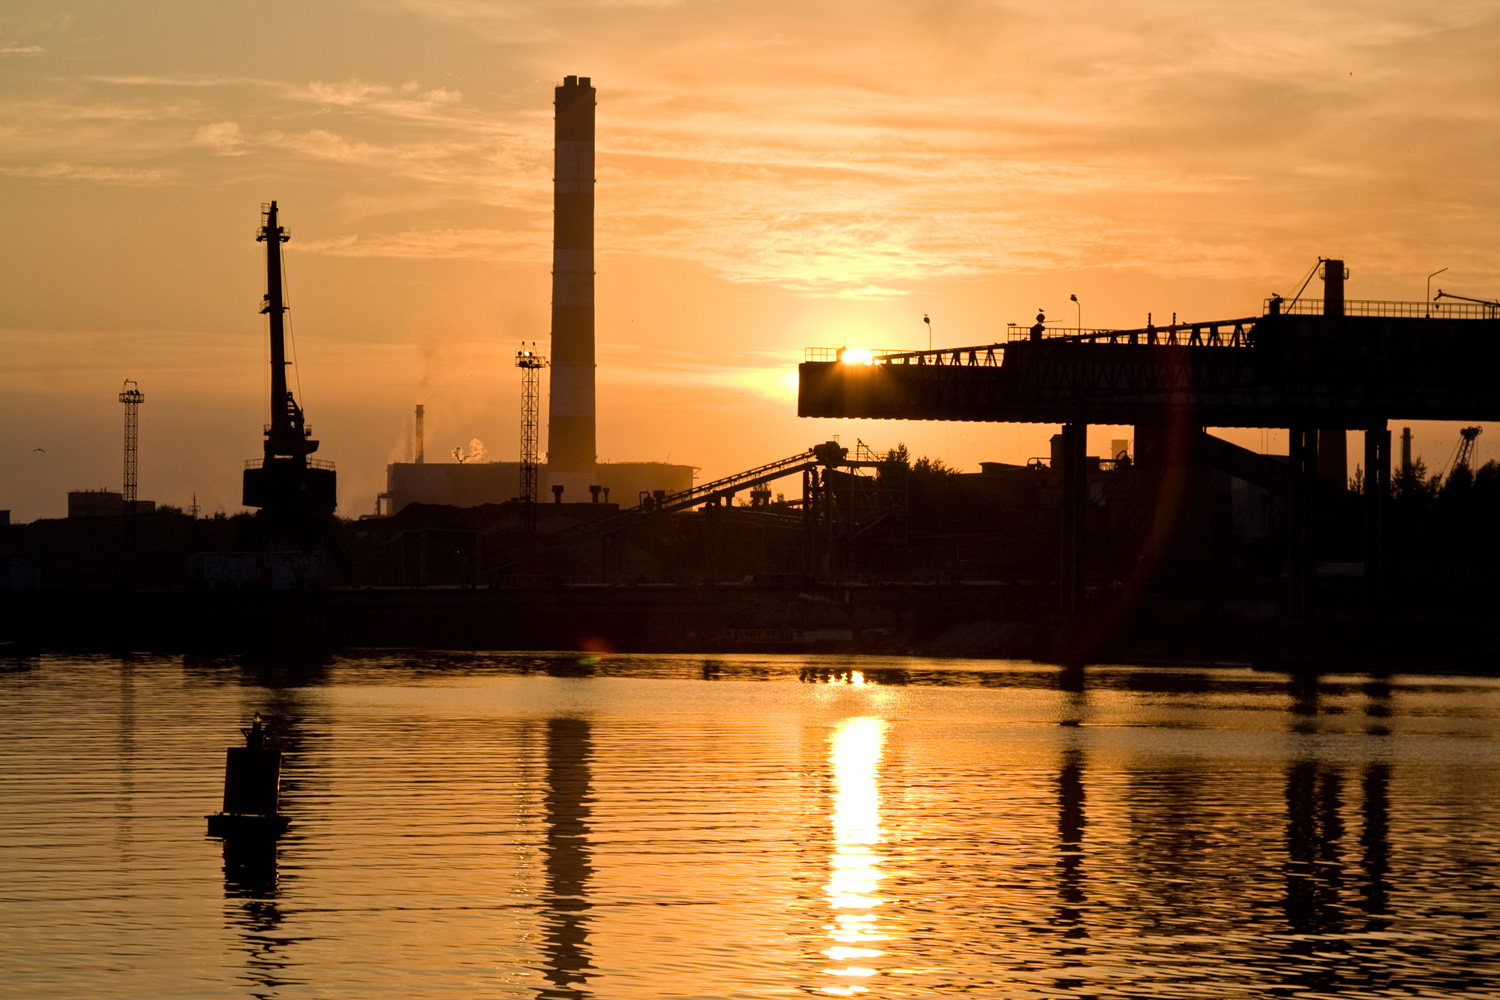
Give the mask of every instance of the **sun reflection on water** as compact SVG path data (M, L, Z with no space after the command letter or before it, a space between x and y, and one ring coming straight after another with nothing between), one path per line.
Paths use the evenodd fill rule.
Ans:
M885 721L863 716L843 721L833 736L830 754L834 773L835 803L832 819L833 849L825 892L834 917L825 927L833 944L822 953L838 965L824 971L845 980L874 976L877 970L861 963L884 955L879 943L886 941L875 910L881 904L878 887L882 878L878 846L882 841L878 771L884 740ZM867 992L867 986L843 982L822 987L822 993L850 997Z

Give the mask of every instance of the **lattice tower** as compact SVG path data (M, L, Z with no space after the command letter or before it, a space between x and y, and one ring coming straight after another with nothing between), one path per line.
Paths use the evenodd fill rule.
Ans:
M1472 466L1477 438L1482 431L1482 427L1472 426L1460 429L1460 442L1454 469L1461 467L1472 471Z
M539 454L539 371L548 364L545 355L536 349L535 341L530 347L524 346L516 353L516 365L522 372L522 410L520 452L520 498L527 507L528 515L537 498Z
M134 512L137 499L138 410L139 406L145 398L134 380L125 380L118 398L125 406L124 441L124 468L123 501L125 514Z

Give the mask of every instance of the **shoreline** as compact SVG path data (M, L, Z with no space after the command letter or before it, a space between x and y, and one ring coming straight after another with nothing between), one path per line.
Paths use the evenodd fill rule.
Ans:
M1366 614L1332 608L1322 619L1295 620L1268 614L1265 603L1138 594L1131 600L1100 598L1087 614L1067 618L1052 609L1050 587L963 583L810 585L747 583L719 585L562 586L515 588L374 588L285 591L12 591L0 613L0 657L5 651L219 653L363 649L571 650L583 653L826 653L918 656L937 659L1007 659L1064 664L1112 663L1189 668L1229 664L1279 672L1444 672L1481 676L1500 674L1500 637L1472 614L1416 612L1371 621Z

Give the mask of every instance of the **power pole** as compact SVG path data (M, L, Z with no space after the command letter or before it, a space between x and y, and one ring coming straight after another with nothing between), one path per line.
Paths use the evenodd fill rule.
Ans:
M522 372L522 410L520 456L520 499L523 505L523 524L527 533L535 529L535 506L538 488L539 443L538 439L539 421L539 371L548 364L545 356L536 349L535 341L529 349L523 343L522 349L516 353L516 365Z

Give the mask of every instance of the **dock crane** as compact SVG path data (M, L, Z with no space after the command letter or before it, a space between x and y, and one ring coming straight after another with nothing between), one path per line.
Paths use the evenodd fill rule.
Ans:
M331 515L336 507L336 476L332 463L308 458L319 446L305 425L304 412L286 383L285 314L281 244L291 239L287 229L279 225L277 202L262 206L262 222L255 239L266 244L266 292L261 312L269 317L271 376L270 423L265 427L264 458L245 463L242 500L245 506L258 507L272 516Z

